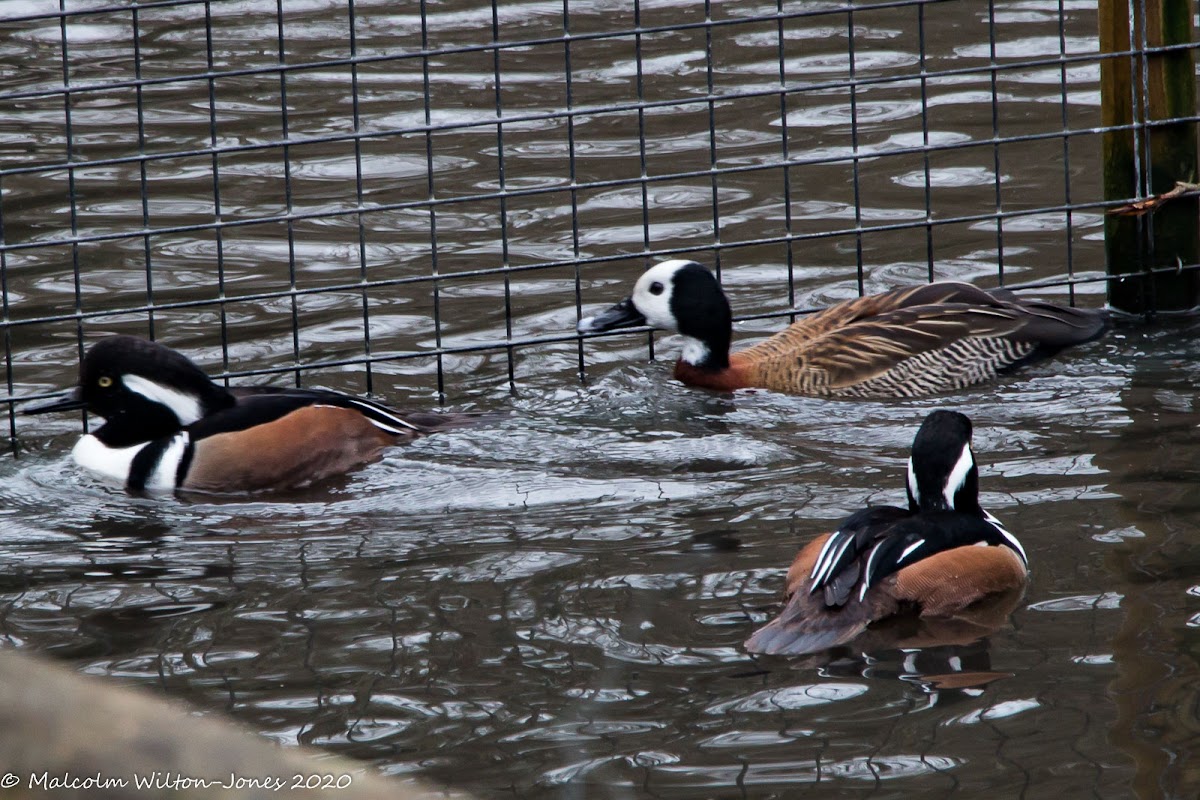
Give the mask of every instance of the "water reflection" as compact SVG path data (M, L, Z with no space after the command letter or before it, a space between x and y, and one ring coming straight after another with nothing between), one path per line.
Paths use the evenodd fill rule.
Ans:
M6 630L35 647L61 651L85 666L147 680L232 712L281 741L316 741L403 771L414 763L393 754L421 748L423 771L452 781L461 770L450 743L504 755L486 779L537 793L559 785L654 786L687 794L744 771L746 786L780 787L791 781L903 780L928 791L945 781L942 758L969 784L974 763L996 764L988 739L972 735L919 756L887 745L900 729L919 737L946 724L998 726L1031 717L1061 736L1064 698L1044 707L1022 705L1050 674L1062 682L1083 669L1101 693L1114 665L1076 656L1103 652L1103 634L1068 634L1117 624L1117 586L1089 591L1062 539L1098 544L1081 521L1103 521L1116 493L1078 491L1081 477L1103 488L1111 478L1078 442L1128 425L1124 412L1069 376L1115 369L1102 345L1040 370L1066 374L1059 385L1009 380L969 398L982 448L994 454L988 503L1025 542L1034 568L1029 594L1008 627L981 639L979 629L961 631L958 645L915 631L819 662L753 662L739 646L781 589L783 570L801 541L864 502L876 502L880 476L901 470L918 404L845 404L746 392L727 399L672 384L665 364L644 367L618 359L586 389L565 390L556 375L531 382L513 403L518 413L491 428L455 431L402 448L344 482L293 497L140 501L93 484L57 454L71 433L7 466L0 490L6 506L23 509L24 538L10 541L32 579L9 585ZM796 740L817 749L798 759L777 750ZM62 616L67 597L81 616ZM735 769L723 753L742 754ZM1083 629L1062 614L1087 618ZM68 571L54 565L83 558Z

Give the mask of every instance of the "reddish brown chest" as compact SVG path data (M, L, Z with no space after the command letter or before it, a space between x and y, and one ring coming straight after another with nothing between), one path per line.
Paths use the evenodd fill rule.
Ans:
M736 354L730 358L730 366L722 370L715 370L703 369L687 363L681 360L676 363L674 373L675 378L688 385L723 391L731 391L753 385L749 379L745 365L739 363Z

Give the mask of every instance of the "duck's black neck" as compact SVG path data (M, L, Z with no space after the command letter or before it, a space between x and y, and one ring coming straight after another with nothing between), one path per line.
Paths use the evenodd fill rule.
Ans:
M671 311L677 324L678 332L690 340L685 342L682 360L699 369L707 371L720 371L728 368L732 331L732 314L728 300L714 274L696 264L694 269L686 268L678 271L673 278L674 285L671 300Z
M925 513L951 511L981 517L986 516L978 500L978 470L973 464L954 488L947 485L959 476L940 476L919 471L910 475L908 486L909 509L913 513Z
M155 403L146 403L135 409L121 410L107 418L104 424L94 431L93 435L108 447L119 448L128 447L172 435L180 431L182 427L173 413L165 407Z
M705 371L720 372L730 367L730 358L731 334L727 331L723 336L714 336L710 334L704 338L700 338L693 335L687 335L680 357L682 361L698 369Z

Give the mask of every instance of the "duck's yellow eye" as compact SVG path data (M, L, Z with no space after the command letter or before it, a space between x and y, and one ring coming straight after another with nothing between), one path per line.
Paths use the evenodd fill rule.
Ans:
M113 383L113 379L108 376L100 376L97 381L98 385L102 388L109 388Z

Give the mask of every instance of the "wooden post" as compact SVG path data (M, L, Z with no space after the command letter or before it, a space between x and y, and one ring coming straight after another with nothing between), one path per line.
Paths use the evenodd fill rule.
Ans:
M1200 305L1200 271L1139 275L1149 269L1200 264L1200 197L1170 200L1151 215L1141 217L1107 215L1105 223L1107 273L1129 276L1109 283L1108 296L1111 307L1134 314L1190 310ZM1102 120L1104 127L1132 125L1136 120L1152 121L1194 117L1197 111L1194 54L1190 48L1169 53L1104 59L1101 64ZM1151 127L1106 132L1103 136L1104 190L1107 201L1161 194L1173 188L1177 181L1197 182L1197 137L1195 122L1180 122ZM1141 49L1144 23L1146 45L1153 47L1193 43L1192 0L1099 0L1101 54Z

